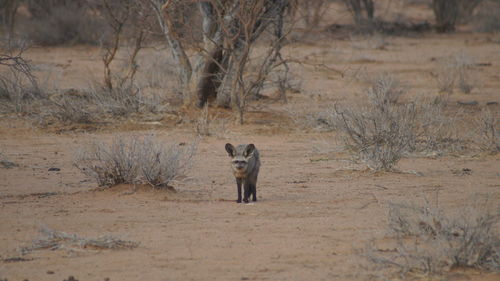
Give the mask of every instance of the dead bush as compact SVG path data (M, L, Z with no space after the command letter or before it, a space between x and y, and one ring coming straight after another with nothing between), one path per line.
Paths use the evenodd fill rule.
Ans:
M218 114L212 114L212 117L209 113L209 106L207 102L204 106L199 116L196 121L196 132L200 137L207 136L211 136L222 137L224 133L227 120Z
M141 150L139 140L134 137L130 138L120 137L115 139L108 145L101 142L94 142L84 149L76 156L75 165L85 174L96 179L99 186L110 186L123 183L133 183L137 182L139 167L139 154Z
M364 254L370 261L380 266L396 269L401 274L403 279L406 274L412 272L421 272L429 275L434 274L442 274L454 268L475 268L483 270L500 272L500 234L497 229L500 221L500 211L496 205L485 197L475 196L467 203L456 209L450 210L443 209L439 204L437 197L434 204L424 197L424 202L418 204L398 203L389 205L388 219L390 232L396 243L395 251L383 251L370 246Z
M379 76L375 81L373 86L367 90L370 98L367 106L354 106L341 109L336 107L331 117L331 124L342 133L344 142L357 158L366 163L369 168L376 170L391 170L404 154L414 148L416 137L414 132L416 117L416 109L415 104L411 103L407 104L396 104L397 98L402 94L402 90L397 84L394 79L389 76Z
M125 137L121 136L112 140L111 144L107 145L101 142L96 142L91 144L76 156L75 164L83 173L96 179L100 186L110 186L122 183L147 183L155 187L166 187L171 181L183 177L189 166L196 150L196 145L179 146L174 144L164 145L160 142L151 138Z
M462 128L467 126L462 119L463 111L449 108L447 99L440 97L430 99L426 98L417 99L415 102L417 110L417 117L415 129L417 138L417 142L415 148L415 152L422 153L425 155L440 155L448 153L463 152L469 148L467 139Z
M116 86L112 89L96 84L90 87L88 94L94 102L95 101L101 112L110 114L114 117L127 116L131 114L139 112L141 101L140 89L130 86Z
M31 113L33 108L40 102L45 101L47 97L39 88L28 81L18 73L14 72L11 72L0 75L0 112L5 113L10 113L27 114Z
M95 110L92 110L92 105L89 100L84 98L74 97L70 95L65 94L55 98L51 99L51 104L47 106L47 107L42 114L45 114L44 119L49 118L54 118L64 123L77 124L93 123L98 114Z
M471 70L474 63L472 58L466 54L462 52L445 59L440 65L435 76L440 92L453 93L455 87L457 86L462 92L467 94L472 92L479 82L477 81L478 79L471 74Z
M404 89L400 83L395 77L388 74L383 74L374 78L372 82L372 87L368 88L367 93L371 103L380 110L384 110L384 108L396 104L401 95L404 93Z
M36 78L32 73L32 65L23 57L23 53L27 48L26 42L20 42L17 47L12 47L10 43L0 42L0 112L7 113L13 113L11 112L26 114L30 113L33 108L33 104L46 99L47 95L40 89Z
M475 140L476 144L482 152L483 151L493 153L500 151L500 133L498 129L499 124L498 119L495 113L487 109L483 109L479 115L475 120L476 127Z
M132 241L123 240L117 237L110 235L102 236L95 238L84 238L74 234L69 234L65 232L57 231L43 226L39 231L41 237L33 240L32 245L21 248L21 253L24 255L36 250L41 250L45 249L52 250L66 250L70 251L76 249L87 249L100 250L107 249L118 250L135 248L140 244Z
M192 159L196 151L197 143L195 142L190 145L173 143L166 145L159 141L151 138L145 138L141 146L142 148L139 158L139 164L143 179L154 188L164 188L169 187L171 182L177 180L184 178L192 163Z

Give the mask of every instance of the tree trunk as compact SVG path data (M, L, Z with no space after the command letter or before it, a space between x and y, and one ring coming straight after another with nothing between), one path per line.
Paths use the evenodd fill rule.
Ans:
M218 28L216 16L214 12L214 8L210 2L200 2L199 6L203 19L203 32L204 46L203 51L198 53L195 66L191 80L191 92L196 94L196 105L201 108L208 102L215 100L221 80L222 73L224 69L223 62L223 50L221 45L222 39L221 32Z
M15 19L16 14L20 3L18 0L2 0L5 2L4 7L0 8L4 11L2 11L1 20L3 26L8 36L9 40L12 38L14 29Z
M180 40L173 27L173 24L168 11L169 5L173 2L170 0L164 2L160 0L149 0L150 3L154 11L164 36L171 50L172 56L179 66L178 71L178 75L183 93L185 103L190 103L192 95L190 87L190 82L192 74L192 67L190 61Z
M455 31L455 25L457 21L459 14L459 0L433 0L433 8L436 20L436 31L440 33L452 32Z

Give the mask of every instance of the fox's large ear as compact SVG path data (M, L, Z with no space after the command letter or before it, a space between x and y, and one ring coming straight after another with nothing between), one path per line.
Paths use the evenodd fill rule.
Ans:
M235 149L233 145L229 143L228 142L225 146L225 148L228 153L230 157L234 157L235 155Z
M248 157L252 155L255 150L255 148L254 144L248 144L245 149L244 153L244 157Z

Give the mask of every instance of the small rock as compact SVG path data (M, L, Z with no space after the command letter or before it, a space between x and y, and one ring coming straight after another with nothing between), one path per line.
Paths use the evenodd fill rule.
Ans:
M50 274L54 274L55 272L51 270L49 270L45 273Z

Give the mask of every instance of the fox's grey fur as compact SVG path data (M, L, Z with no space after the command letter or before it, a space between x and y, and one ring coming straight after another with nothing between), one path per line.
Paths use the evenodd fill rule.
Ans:
M248 203L250 195L252 195L252 200L257 201L256 185L260 166L260 161L259 152L253 144L241 144L236 147L229 143L226 143L225 148L231 158L231 166L236 179L238 195L237 203L241 203L242 199L241 187L243 184L244 190L243 202Z

